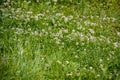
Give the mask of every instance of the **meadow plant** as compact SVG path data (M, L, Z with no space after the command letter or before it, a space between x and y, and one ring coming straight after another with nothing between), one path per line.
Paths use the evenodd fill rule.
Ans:
M120 80L120 60L119 62L120 56L120 26L119 22L120 22L118 13L119 13L118 6L119 8L118 0L114 1L115 0L106 0L102 1L94 0L88 1L90 0L42 0L38 3L32 2L34 1L28 2L25 0L16 1L8 0L2 0L0 3L0 76L1 80L59 80Z

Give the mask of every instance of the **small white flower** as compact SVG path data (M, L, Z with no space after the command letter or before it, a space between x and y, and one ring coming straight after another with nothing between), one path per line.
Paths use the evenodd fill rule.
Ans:
M44 60L44 57L40 58L43 60Z
M75 33L75 30L73 28L72 33Z
M53 0L54 3L57 3L57 0Z
M112 18L112 22L115 22L117 20L114 18Z
M67 72L67 76L72 76L72 72L68 73Z
M95 33L93 29L89 29L90 33Z
M102 62L104 60L101 59L98 61Z
M90 16L91 19L93 19L93 16Z
M31 28L28 28L28 31L31 31Z
M97 74L97 77L100 77L100 74Z
M33 12L32 11L28 11L27 14L32 14Z
M76 42L76 46L80 45L78 44L80 43Z
M37 22L38 20L38 16L36 16L34 17Z
M60 44L60 40L59 42L57 39L56 44Z
M69 61L66 61L66 64L69 64Z
M67 23L68 22L68 18L66 17L64 17L64 22Z
M91 71L93 68L93 67L89 67Z
M38 31L35 31L34 34L37 35L38 35Z
M78 55L75 55L75 58L78 58Z
M73 18L72 14L70 17L69 15L69 20L72 20Z
M65 33L68 33L68 29L66 29L62 31Z
M120 38L120 32L117 32L117 34Z
M116 49L118 46L118 42L116 42L114 43L113 44Z
M60 13L56 13L57 18L58 17L63 15Z
M12 0L7 0L7 2L10 2Z
M100 67L103 68L103 64L100 64Z

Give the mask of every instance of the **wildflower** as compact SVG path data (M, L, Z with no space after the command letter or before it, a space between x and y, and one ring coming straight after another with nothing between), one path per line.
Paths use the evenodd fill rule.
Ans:
M7 0L7 2L10 2L12 0Z
M98 61L102 62L104 60L101 59Z
M64 22L67 23L68 22L68 18L66 17L64 17Z
M97 77L100 77L100 74L97 74Z
M100 64L100 67L103 68L103 64Z
M35 31L34 34L37 35L38 35L38 31Z
M90 33L95 33L93 29L89 29Z
M38 20L38 16L36 16L34 17L37 22Z
M72 0L69 1L72 2Z
M40 58L43 60L44 60L44 57Z
M69 20L72 20L73 18L72 14L70 17L69 15Z
M60 39L56 40L56 44L60 44L60 40L58 40Z
M17 8L16 13L20 13L21 9L22 8Z
M68 29L66 29L62 31L65 33L68 33Z
M69 64L69 61L66 61L66 64Z
M62 43L63 47L65 44L63 41Z
M89 39L93 42L97 41L96 40L96 37L92 36L91 35Z
M8 4L8 2L5 2L4 5L7 6Z
M110 43L110 41L107 37L106 41L109 45Z
M27 14L32 14L32 11L28 11Z
M84 70L86 70L86 67L83 67Z
M98 18L99 18L99 16L95 16Z
M117 34L120 38L120 32L117 32Z
M68 75L66 76L72 76L72 72L70 72L66 74Z
M114 43L113 44L116 49L118 46L118 42L116 42Z
M78 55L75 55L75 58L78 58Z
M93 67L89 67L91 71L93 68Z
M114 18L112 18L112 22L115 22L117 20Z
M61 13L57 13L56 16L58 17L62 15Z
M91 19L93 19L93 16L90 16Z
M80 43L76 42L76 46L80 45L78 44Z
M72 33L75 33L75 30L73 28Z
M53 0L53 1L56 5L57 1L57 0Z
M31 28L28 28L28 31L31 31Z

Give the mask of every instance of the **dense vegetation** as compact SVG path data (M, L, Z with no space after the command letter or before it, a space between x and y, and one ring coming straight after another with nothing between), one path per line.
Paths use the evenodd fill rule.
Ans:
M0 0L0 79L3 80L120 80L120 0L40 0L39 4L34 1L20 0Z

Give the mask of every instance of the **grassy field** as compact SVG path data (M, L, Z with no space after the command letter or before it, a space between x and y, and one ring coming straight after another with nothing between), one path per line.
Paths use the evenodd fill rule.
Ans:
M120 4L119 0L105 0L101 1L97 0L58 0L40 0L39 4L33 1L29 2L24 1L10 0L5 1L3 0L0 6L0 80L120 80Z

